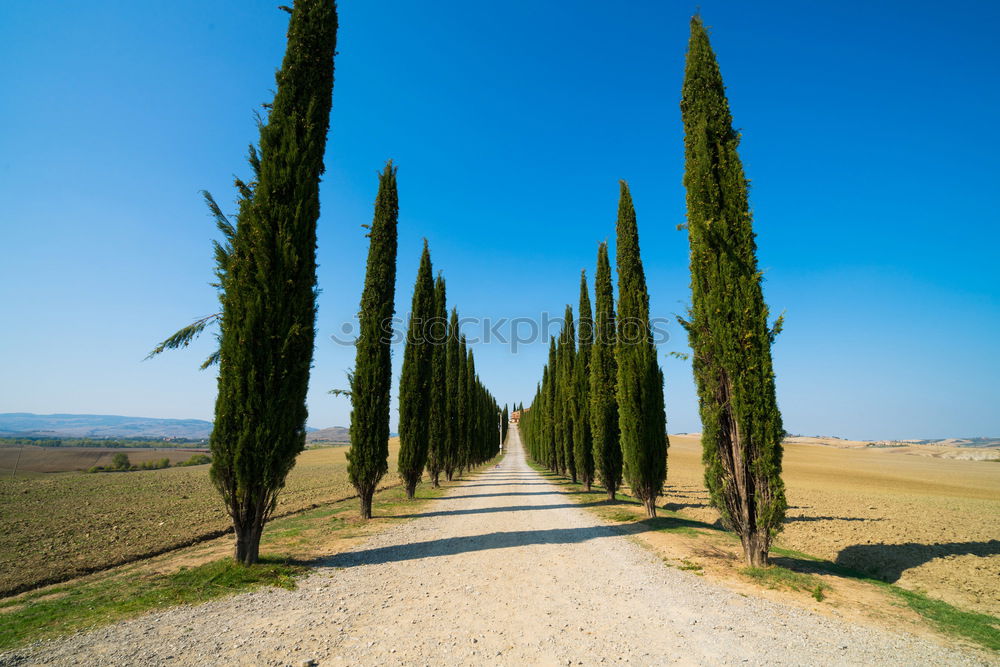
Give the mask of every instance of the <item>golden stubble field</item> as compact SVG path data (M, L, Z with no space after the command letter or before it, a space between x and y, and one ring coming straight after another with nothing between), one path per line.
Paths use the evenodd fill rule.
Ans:
M777 542L781 546L824 558L945 601L962 608L993 614L1000 612L1000 462L941 459L913 455L890 449L848 449L806 444L790 444L785 446L784 477L789 508L785 527ZM700 521L717 521L718 513L707 505L707 494L702 481L701 448L698 436L672 435L665 507Z
M218 495L208 479L209 465L123 473L58 473L0 481L0 596L90 572L184 545L228 529L231 524ZM279 500L276 516L355 495L346 472L346 446L307 450L300 454ZM381 486L396 485L397 437L390 440L389 470Z
M31 473L49 473L69 471L85 471L94 466L110 467L114 456L121 452L128 456L131 464L136 465L165 458L173 465L188 459L195 453L208 453L207 447L174 448L170 447L152 448L49 447L27 445L23 447L13 446L0 446L0 473L9 478L16 464L16 477L25 476L39 476Z

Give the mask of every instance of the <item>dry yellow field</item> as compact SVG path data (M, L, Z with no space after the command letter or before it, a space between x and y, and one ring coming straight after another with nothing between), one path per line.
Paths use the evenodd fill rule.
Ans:
M13 446L0 446L0 468L9 478L13 467L17 466L16 475L21 476L31 473L50 473L72 471L85 471L93 466L102 466L111 467L114 454L123 453L127 455L132 465L167 458L172 465L185 461L195 453L208 452L207 448L192 446L188 448L131 448L71 447L47 447L27 445L23 447Z
M912 455L896 449L846 449L808 444L790 444L785 446L784 475L789 506L785 528L778 541L778 545L824 558L945 601L962 608L995 614L1000 613L1000 462L943 459ZM671 436L666 507L696 519L711 522L719 519L716 511L709 507L703 482L699 436Z
M0 490L0 595L98 570L186 544L228 529L231 525L220 498L208 479L209 465L111 474L57 473L2 482ZM346 474L346 446L308 450L301 453L281 495L276 514L281 515L355 494ZM390 439L389 472L383 480L383 486L397 484L395 472L399 438Z

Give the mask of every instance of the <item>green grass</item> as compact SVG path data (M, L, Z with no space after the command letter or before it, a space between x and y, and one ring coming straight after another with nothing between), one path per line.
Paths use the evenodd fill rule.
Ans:
M180 570L168 575L109 576L85 583L58 586L0 602L0 650L32 640L64 634L105 624L160 607L204 602L221 596L268 586L295 589L295 579L305 573L306 568L276 559L264 559L255 566L243 566L228 559Z
M888 584L881 584L893 594L901 599L913 610L930 621L942 631L951 635L963 637L977 643L986 648L995 651L1000 651L1000 619L989 615L963 611L943 602L929 598L924 594Z
M792 567L807 568L823 573L861 581L880 588L899 600L928 621L941 632L948 635L968 639L990 650L1000 651L1000 619L990 615L964 611L945 602L933 599L921 592L911 590L874 578L869 575L805 553L778 547L771 547L771 553L785 559Z
M696 573L700 573L703 569L701 565L690 561L686 559L682 559L677 567L681 570L687 571L691 571Z
M138 574L136 566L95 576L87 580L71 582L0 601L0 651L36 640L94 628L156 609L185 604L196 604L220 597L267 586L295 589L295 579L307 573L307 567L284 558L262 558L259 564L249 567L241 566L227 558L191 568L182 568L173 574ZM316 538L335 532L341 537L352 537L363 528L350 520L358 513L358 500L350 499L271 521L267 525L260 544L278 552L308 545ZM448 488L434 489L428 484L421 484L416 501L408 501L402 488L394 487L380 491L375 496L373 508L376 519L398 519L402 515L421 511L421 500L443 495Z
M807 592L818 601L824 600L830 588L813 573L826 574L860 581L878 587L908 606L944 634L970 640L991 651L1000 651L1000 619L991 615L964 611L944 602L930 598L922 592L912 591L872 577L866 574L809 554L772 545L770 551L777 565L766 568L746 568L739 571L761 585L770 588L786 588ZM658 508L658 516L654 519L642 519L625 509L607 509L595 503L592 509L605 518L620 522L636 520L636 524L643 524L655 531L713 538L721 536L734 541L736 536L713 525L685 518L678 513ZM566 494L581 503L592 502L592 496L604 496L603 489L596 485L589 494L566 479L529 460L529 465L552 483L574 489ZM638 505L637 501L619 492L617 503L621 505ZM700 566L683 560L679 566L665 561L668 566L694 570Z
M777 566L768 567L749 567L741 569L740 573L761 585L774 590L785 588L797 591L807 590L818 601L825 599L825 592L831 588L822 582L816 575L800 572Z

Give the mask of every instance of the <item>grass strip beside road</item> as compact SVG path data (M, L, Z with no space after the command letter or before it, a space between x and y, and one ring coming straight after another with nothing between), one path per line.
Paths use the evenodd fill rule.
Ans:
M460 480L435 490L426 483L419 486L415 501L407 501L403 487L397 484L377 493L373 505L373 520L366 522L359 519L357 498L339 501L268 522L262 537L261 549L264 554L259 564L248 567L237 564L229 558L218 559L220 548L229 549L228 538L221 538L213 551L202 545L180 550L156 560L167 559L154 567L147 561L136 562L65 583L32 591L0 601L0 650L7 650L34 641L92 629L148 612L185 604L198 604L216 598L269 586L295 589L297 579L305 575L325 557L347 550L367 536L398 523L398 515L412 514L423 507L428 500L439 497ZM172 564L172 558L178 562L206 560L189 566ZM495 464L494 460L479 467Z
M712 564L718 573L720 563L724 564L722 580L735 575L762 588L807 593L818 603L827 600L832 592L851 584L869 587L885 594L882 611L891 614L900 603L917 614L932 628L947 637L964 639L992 651L1000 651L1000 619L991 615L965 611L945 602L931 598L919 591L909 590L812 555L776 546L771 547L772 565L767 568L746 568L739 556L739 539L716 525L684 517L681 513L658 508L656 518L646 518L642 503L627 494L619 492L615 503L607 503L604 488L594 483L591 492L529 460L529 465L583 507L606 520L618 523L623 533L637 537L652 533L672 534L684 544L677 545L686 555L663 558L666 565L702 575L707 566L704 554L712 554ZM658 551L658 547L647 540L638 539L643 546ZM850 593L844 589L839 596L844 603Z

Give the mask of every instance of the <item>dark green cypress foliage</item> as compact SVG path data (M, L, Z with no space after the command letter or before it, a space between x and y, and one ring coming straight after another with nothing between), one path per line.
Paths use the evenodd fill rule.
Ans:
M666 477L667 440L666 436L662 376L656 358L649 319L648 294L641 260L635 212L627 184L621 180L617 228L618 318L618 337L616 351L618 370L617 394L619 414L620 439L623 456L623 475L633 494L644 503L648 516L656 517L656 498L661 495Z
M595 315L594 342L591 351L590 378L590 413L595 465L607 492L609 501L614 501L622 478L622 454L619 439L619 424L617 400L617 366L615 355L617 340L613 290L607 245L603 243L599 246L595 279Z
M588 289L585 272L581 272L581 276L577 333L578 339L578 347L573 370L575 393L573 403L573 434L574 458L577 474L588 492L590 491L595 469L591 436L589 401L589 372L593 339L593 322Z
M394 312L398 205L395 168L390 160L379 177L379 190L376 198L374 218L368 236L370 241L365 280L360 307L355 369L351 377L352 411L350 429L351 447L347 454L349 476L360 498L362 519L371 518L372 498L379 482L388 470L388 452L391 368L390 335L384 328L391 323Z
M557 378L558 408L557 416L560 420L559 441L561 456L562 474L570 474L573 483L577 482L573 438L574 424L573 424L576 395L573 372L576 354L576 336L572 308L567 304L564 313L564 322L559 341Z
M692 297L689 321L682 321L688 331L702 422L703 463L712 505L720 511L724 524L740 536L748 565L765 566L771 541L780 528L787 508L781 474L783 426L776 398L770 345L781 326L781 317L771 329L762 292L746 179L738 152L739 134L734 127L719 68L701 19L693 17L681 104L685 135L687 205Z
M236 537L235 560L250 565L258 560L261 531L276 506L278 494L299 452L304 448L307 392L315 334L316 226L319 215L319 188L331 108L337 24L336 4L328 0L298 0L291 13L285 57L276 75L277 89L266 123L261 126L259 152L251 148L250 161L257 175L257 183L239 184L241 200L221 283L220 366L213 433L211 479L222 496L233 522Z
M456 409L457 417L456 421L458 437L456 442L457 446L455 452L456 457L455 464L460 478L464 473L468 456L470 425L468 369L468 351L465 334L461 334L459 339L457 375Z
M501 425L500 442L502 443L506 442L507 434L509 430L509 412L507 404L504 404L501 417Z
M430 389L430 409L429 442L426 468L433 487L438 489L440 475L443 470L448 439L447 388L446 378L447 332L446 286L443 277L439 274L435 282L434 318L425 329L432 349Z
M462 344L466 351L464 363L466 380L464 384L466 411L466 433L465 446L463 450L462 466L463 470L470 470L476 461L476 453L481 434L479 429L480 425L477 396L477 380L475 374L474 356L472 350L467 347L466 340L463 335Z
M413 295L410 318L402 365L399 395L399 422L400 448L398 458L398 472L405 486L408 499L412 499L417 485L421 479L426 461L430 434L431 372L433 345L427 334L427 328L435 314L435 287L429 250L425 239Z
M548 466L551 471L558 472L560 467L560 449L558 445L556 426L557 420L557 400L556 383L557 353L556 340L554 336L550 336L550 346L546 371L543 375L543 387L546 391L545 404L545 436L548 455Z
M459 405L459 382L460 342L458 330L459 329L457 311L453 307L450 317L446 355L446 389L448 424L448 432L447 445L444 450L444 469L447 481L452 481L457 467L459 443L461 437Z

